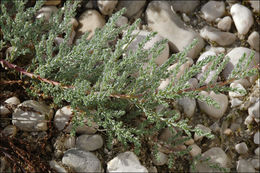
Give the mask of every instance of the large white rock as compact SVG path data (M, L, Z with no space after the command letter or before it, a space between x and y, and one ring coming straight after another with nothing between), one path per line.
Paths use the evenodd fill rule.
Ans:
M74 149L70 149L65 152L63 157L62 159L62 163L74 169L77 173L84 172L88 173L95 172L101 172L102 168L101 167L101 163L99 160L93 153L78 149L76 148L72 148Z
M101 136L99 135L83 135L79 136L76 140L76 147L86 151L94 151L102 147L103 145L103 140Z
M53 113L51 109L46 105L43 103L38 102L33 100L27 100L20 104L19 104L12 115L12 123L20 129L24 131L44 131L48 128L47 124L51 119L53 117Z
M251 47L257 51L259 51L260 50L259 46L260 48L260 42L259 44L260 40L260 37L258 32L254 31L255 32L252 32L249 36L247 41Z
M200 30L200 35L205 39L215 42L220 45L223 46L227 46L233 44L236 39L236 38L235 34L228 32L223 32L215 28L209 26L205 26L204 28Z
M205 96L209 96L210 97L218 103L220 107L219 109L214 107L213 105L209 105L205 102L202 102L198 100L199 106L201 110L211 117L216 119L220 119L223 116L227 109L228 103L228 97L226 95L222 94L216 94L212 91L209 93L205 91L201 91L200 94Z
M78 33L77 33L79 36L84 34L85 32L89 32L88 38L86 39L90 39L93 36L96 29L98 28L102 28L105 24L106 22L104 18L98 11L94 10L88 10L81 14L78 20L79 22L79 26Z
M177 14L171 9L169 3L165 1L153 1L149 3L149 4L146 11L146 17L149 29L150 28L154 31L158 32L160 35L169 40L169 43L170 49L176 52L183 51L186 47L190 45L193 40L197 38L198 42L190 52L188 52L188 57L192 58L196 58L199 54L201 50L204 46L204 42L202 38L195 31L190 28L185 27L184 24Z
M133 152L125 152L120 154L107 163L107 172L135 172L148 173L148 171L145 167L140 164L140 162L137 157Z
M232 16L234 22L237 29L238 33L243 35L247 34L252 25L253 25L254 21L252 14L252 12L246 7L237 3L237 4L232 5L230 12Z
M210 22L214 21L214 20L223 16L225 12L225 3L222 1L210 1L208 2L204 5L203 6L201 9L202 15L203 13L202 17L206 20Z
M136 38L132 41L128 47L128 50L131 51L136 51L138 48L138 44L142 42L150 33L150 32L142 30L136 30L131 34L135 35L135 34L139 33ZM167 42L165 49L164 48L162 52L155 60L155 61L157 65L161 65L165 62L166 62L169 56L169 46ZM146 50L148 50L154 47L156 43L156 42L163 41L161 40L165 39L158 34L155 36L149 41L145 44L143 48ZM148 59L151 59L152 57L152 55L150 55L149 54Z
M259 53L247 48L243 47L238 47L233 49L225 56L230 57L230 60L222 72L224 78L226 81L229 75L230 75L232 71L239 61L239 60L243 55L245 53L248 59L252 52L255 52L255 55L250 65L249 64L249 68L255 67L259 62Z
M108 0L98 0L97 5L98 3L98 7L100 11L103 15L111 15L116 6L118 2L118 0L112 0L114 1Z

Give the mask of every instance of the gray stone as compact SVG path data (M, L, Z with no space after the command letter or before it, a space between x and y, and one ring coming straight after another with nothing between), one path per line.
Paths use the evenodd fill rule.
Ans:
M7 104L12 108L20 104L20 100L16 97L14 96L10 98L9 98L3 102ZM7 107L3 105L0 105L0 115L3 115L4 116L10 113L11 113Z
M250 161L252 165L255 169L259 170L260 166L260 159L258 158L254 158L250 160Z
M32 100L27 100L20 104L19 104L12 115L12 123L20 129L24 131L43 131L47 130L48 127L47 126L48 121L53 117L53 113L51 109L46 105L42 103Z
M230 86L232 88L236 88L244 92L245 93L241 93L230 91L229 92L229 96L233 98L238 97L242 97L246 95L247 91L246 90L241 84L237 83L231 83Z
M215 119L219 119L223 116L227 109L228 103L228 97L226 95L222 94L216 94L212 91L209 93L205 91L200 92L200 94L206 96L208 96L210 97L218 103L220 107L219 109L214 107L213 105L209 105L205 102L202 102L198 100L199 106L201 110L211 117Z
M259 13L260 11L260 1L256 0L249 0L250 4L251 2L251 7L252 7L254 12Z
M254 143L256 144L260 144L260 132L259 131L255 133L254 136Z
M240 154L246 154L248 152L248 148L245 142L240 143L235 145L235 150Z
M200 3L199 0L184 0L186 1L180 0L173 0L175 1L170 1L170 4L174 11L176 11L186 13L190 13L194 11L199 4Z
M116 6L118 2L118 0L112 0L114 1L108 0L99 0L97 1L98 7L100 11L103 15L111 15Z
M244 102L238 98L229 98L231 99L230 102L231 104L231 108L239 106Z
M94 151L102 147L103 145L103 140L101 136L99 135L80 135L76 140L76 147L86 151Z
M137 157L133 152L125 152L120 154L107 163L107 172L135 172L148 173L148 171L145 167L140 164L140 162Z
M260 147L257 147L254 151L254 152L258 157L260 154Z
M198 155L199 154L201 154L201 150L202 151L200 147L196 144L192 144L191 146L190 144L191 150L189 152L192 157L194 157Z
M232 5L230 12L231 14L236 27L239 34L244 35L246 35L251 27L253 25L254 21L252 14L252 12L246 7L237 3L237 4Z
M242 159L238 161L237 162L237 166L236 168L238 173L250 173L248 172L252 173L256 172L254 168L249 161Z
M62 159L62 163L74 169L77 173L84 172L88 173L95 172L101 172L102 168L101 167L101 163L99 160L93 153L78 149L74 148L72 149L70 149L65 152L63 157Z
M196 125L196 128L200 129L203 133L211 133L211 129L201 124L197 124L199 125ZM197 141L202 139L205 135L200 135L196 133L194 135L194 140Z
M49 162L50 167L56 171L60 173L67 173L68 171L61 165L54 160L53 160Z
M37 13L36 18L39 18L37 19L44 17L45 21L49 21L51 17L52 14L57 12L58 10L59 9L55 6L45 6L41 8Z
M159 151L157 151L159 152L155 154L157 155L156 157L153 153L152 156L152 160L154 164L154 165L159 166L161 166L167 163L168 157L167 155Z
M259 41L260 43L259 39L260 41L260 37L258 32L254 31L255 32L252 32L249 36L247 41L251 47L257 51L259 51L260 50L259 46L260 47Z
M254 117L255 118L260 118L260 114L259 111L260 113L259 108L260 107L259 98L255 103L248 108L248 114Z
M136 16L141 10L144 6L146 2L146 0L140 0L136 1L130 0L126 0L122 1L119 1L117 5L116 10L119 10L123 8L126 8L126 13L124 15L129 18Z
M227 16L223 18L219 21L217 27L218 25L218 28L224 31L229 31L231 27L232 21L231 17L229 16Z
M201 37L203 37L205 39L215 42L220 45L223 46L227 46L233 44L235 42L236 38L235 34L228 32L223 32L215 28L209 26L205 26L200 32Z
M170 7L169 3L165 1L153 1L149 3L149 4L146 11L146 17L148 25L148 27L152 30L157 32L163 37L168 39L170 48L172 50L175 52L183 51L186 47L190 45L195 38L199 41L197 43L190 52L188 52L187 56L191 58L196 58L199 54L201 50L204 46L204 42L202 38L195 31L190 28L187 28L179 17Z
M194 98L184 97L185 98L178 99L178 104L182 107L184 112L188 117L192 117L194 115L196 107L196 100Z
M9 125L5 127L1 132L2 134L6 136L13 137L16 135L18 130L16 126L12 125Z
M202 17L206 20L210 22L211 22L223 16L225 12L225 5L223 1L210 1L208 2L204 5L203 6L201 9L202 15L203 13Z
M116 22L116 26L119 27L126 25L128 22L128 18L124 16L120 16Z

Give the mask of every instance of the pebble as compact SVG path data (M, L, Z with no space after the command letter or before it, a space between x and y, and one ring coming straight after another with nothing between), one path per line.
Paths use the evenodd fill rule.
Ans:
M116 22L117 23L115 23L117 27L121 27L127 24L128 24L128 18L124 16L120 16Z
M230 86L232 88L236 88L243 91L245 93L241 93L229 91L229 97L234 97L232 98L237 97L242 97L246 95L247 91L246 90L241 84L237 83L231 83Z
M68 171L62 166L54 160L51 160L49 163L50 167L56 171L60 173L67 173Z
M108 0L99 0L97 1L98 7L100 11L103 15L111 15L116 6L118 2L118 0L112 0L114 1Z
M9 109L2 105L0 105L0 115L6 116L6 115L10 113Z
M132 41L128 47L128 51L136 51L138 48L138 44L142 42L150 33L150 32L142 30L134 30L132 34L134 35L138 33L139 33L136 38ZM165 62L166 62L169 56L169 47L168 43L167 43L161 54L155 59L156 64L160 66L161 65ZM152 38L151 39L151 40L146 43L143 48L146 50L148 50L154 47L156 43L156 42L163 41L161 40L165 39L158 34ZM152 59L152 55L150 55L149 54L148 59Z
M209 93L205 91L201 91L200 94L206 96L206 97L208 96L210 97L218 103L220 107L219 109L214 107L213 105L209 105L205 102L202 102L198 100L199 105L200 109L212 118L216 119L220 119L223 116L227 109L228 103L228 97L226 95L222 94L216 94L212 91Z
M99 160L93 153L82 150L75 148L73 148L68 150L64 153L64 155L62 159L62 163L68 166L73 168L77 173L84 172L88 173L95 172L102 172L101 163Z
M44 17L44 19L45 21L49 21L50 19L52 14L57 12L58 10L59 9L55 6L45 6L41 8L37 13L36 18L39 18L37 19Z
M225 31L229 31L231 27L232 21L231 17L229 16L225 16L225 17L221 19L218 23L217 27L221 30Z
M8 104L11 108L12 108L20 104L20 100L16 97L15 96L11 97L5 100L4 103ZM3 115L4 116L10 113L11 113L8 108L7 109L4 105L0 105L0 115Z
M5 127L1 132L2 134L6 136L13 137L16 135L18 130L16 126L12 125L9 125Z
M242 159L241 158L238 162L237 160L237 165L236 169L238 173L247 172L245 173L249 172L247 173L251 172L250 173L256 172L254 168L250 162L246 160Z
M121 153L117 156L111 160L107 163L107 172L133 172L148 173L148 172L147 168L146 168L140 164L140 161L139 161L137 156L132 152L126 151L128 152Z
M252 12L246 7L237 3L237 4L232 5L230 12L231 14L236 27L239 34L244 35L246 35L251 27L254 23L254 18L253 20Z
M260 154L260 147L257 147L254 151L254 152L258 157Z
M260 107L259 98L255 103L248 108L248 114L254 117L255 118L260 118L260 114L259 107Z
M33 100L28 100L18 105L18 106L14 111L14 113L12 115L12 123L20 129L24 131L46 131L48 128L47 124L49 120L51 120L53 113L51 109L46 105L43 103L38 102Z
M184 22L190 22L190 18L185 14L187 13L182 13L182 18Z
M152 156L152 158L153 164L157 166L161 166L167 163L168 159L168 156L165 154L159 151L156 153L156 157L153 153Z
M67 133L71 132L72 124L69 124L65 130L64 128L69 121L73 115L72 108L69 106L65 106L57 111L54 118L54 124L56 128L60 131L62 130ZM85 117L84 121L86 123L82 126L77 127L76 132L82 134L95 134L97 130L98 126L93 122L91 124L93 125L90 127L86 125L88 121Z
M259 41L260 39L259 33L255 31L253 31L248 37L247 43L248 42L250 46L250 47L256 50L257 51L259 51L260 50L259 46L260 47Z
M251 115L248 115L245 120L244 123L245 125L249 125L252 124L252 123L254 119Z
M165 142L166 142L176 134L174 133L178 133L177 132L175 129L171 129L171 130L168 128L166 128L162 130L159 136L159 140L161 140Z
M238 98L230 98L231 100L230 99L231 107L232 108L239 106L244 102Z
M194 157L197 156L197 155L202 153L200 152L202 151L200 147L196 144L192 144L191 146L190 144L191 150L189 152L193 158Z
M76 139L75 136L74 136L68 135L70 136L66 136L64 139L64 142L63 142L65 149L67 149L74 148L76 143Z
M116 6L116 11L117 11L123 8L126 8L126 13L123 15L129 18L136 17L138 17L138 15L141 11L144 6L145 6L146 0L141 0L135 1L129 0L126 0L122 1L118 1L117 8Z
M194 115L196 108L196 100L194 98L184 97L180 99L178 99L178 104L182 107L184 112L187 117L192 117Z
M203 15L202 16L206 21L210 22L214 21L218 18L223 16L225 12L225 3L222 1L210 1L208 2L204 5L202 6L201 11Z
M203 134L204 133L211 133L211 129L201 124L198 124L198 126L197 124L195 128L197 128L201 130ZM197 141L202 139L205 135L201 135L196 133L194 135L194 140Z
M239 61L239 60L242 56L245 53L248 58L252 52L255 52L255 55L250 65L249 64L249 68L251 68L255 66L259 63L259 53L247 48L243 47L236 47L238 48L233 48L226 56L226 57L230 57L230 60L224 69L223 68L222 74L225 80L227 80L229 75L230 75L232 71ZM254 77L249 77L252 78Z
M183 22L179 17L170 7L167 1L153 1L151 2L150 2L146 10L146 18L148 22L148 26L152 31L156 31L157 32L163 37L168 39L170 48L172 51L177 52L183 51L186 47L190 45L195 38L199 41L197 43L190 52L188 52L187 56L193 59L197 57L204 46L204 42L202 38L195 31L190 28L185 27L184 23Z
M77 34L79 36L83 35L85 32L89 32L87 39L89 39L93 36L96 29L98 28L102 28L105 24L106 22L104 18L98 11L94 10L88 10L81 14L78 20L79 22L79 26Z
M200 36L207 40L209 40L216 43L221 46L227 46L233 44L235 42L236 38L235 34L228 32L223 32L219 30L216 28L208 26L205 26L204 28L200 30Z
M251 161L250 161L252 165L255 169L259 170L260 166L260 159L258 158L256 159L251 159Z
M86 151L94 151L102 147L104 142L103 143L103 139L100 135L94 134L96 135L79 135L81 136L77 137L76 142L76 147Z
M235 150L240 154L246 154L248 152L248 148L245 142L240 143L235 145Z
M239 79L232 82L234 83L236 83L240 84L245 88L247 88L251 86L251 84L248 80L244 78L245 79Z
M260 132L259 131L255 133L254 136L254 143L256 144L260 144Z
M222 167L224 168L228 168L230 163L230 159L229 158L226 154L221 148L217 147L213 147L202 154L202 158L207 159L205 158L210 158L209 162L214 164L218 164ZM218 170L214 168L209 167L207 163L203 162L197 162L197 164L195 166L195 172L213 172L218 172ZM194 171L191 170L191 172L194 172Z
M186 1L182 1L178 0L179 1L169 1L171 8L173 8L174 11L176 11L188 14L193 12L200 3L199 0Z
M185 141L185 145L190 145L194 144L194 141L191 137L189 140Z

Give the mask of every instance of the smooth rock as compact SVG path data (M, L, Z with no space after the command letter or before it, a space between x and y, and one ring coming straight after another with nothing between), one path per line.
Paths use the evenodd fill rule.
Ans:
M237 165L236 169L238 173L250 173L248 172L252 173L256 172L254 168L249 161L242 159L238 161L237 160Z
M121 27L127 24L128 24L128 18L124 16L120 16L116 22L116 26L119 27Z
M235 97L242 97L246 95L247 91L246 90L241 84L237 83L231 83L230 86L232 88L236 88L244 92L245 93L241 93L230 91L229 92L229 96L234 98Z
M252 123L254 119L251 115L248 115L245 120L244 123L245 125L249 125L252 124Z
M44 17L45 21L49 21L53 13L56 13L58 10L59 9L55 6L45 6L41 8L37 13L36 18L39 18L37 19Z
M117 11L123 8L126 8L126 13L124 15L129 18L136 16L139 12L140 13L146 2L146 0L141 0L135 1L129 0L125 0L123 1L119 1L116 8Z
M196 100L194 98L184 97L185 98L178 99L178 104L182 107L185 114L186 115L189 117L192 117L194 115L196 108Z
M158 154L157 152L155 157L153 153L152 156L152 158L153 164L157 166L161 166L167 163L168 159L168 156L165 154L159 151L158 150Z
M150 33L150 32L142 30L134 30L132 34L134 35L138 33L139 33L136 38L132 41L128 47L128 51L136 51L138 48L138 44L142 42ZM166 62L169 56L169 47L168 42L165 46L165 50L164 48L162 52L155 60L155 61L157 65L161 65L165 62ZM158 42L163 40L164 38L157 34L157 35L152 38L151 39L151 40L146 43L143 48L146 50L152 49L155 45ZM151 59L152 57L152 55L150 55L149 54L148 59Z
M61 2L61 0L49 0L45 1L44 5L49 6L55 6L60 4Z
M211 22L223 16L225 12L225 3L222 1L210 1L208 2L204 5L203 6L201 9L202 15L203 13L202 17L206 20L210 22Z
M237 4L232 5L230 12L231 14L236 27L239 34L244 35L246 35L251 27L254 23L254 18L253 20L252 12L246 7L237 3Z
M132 152L125 152L120 154L107 163L107 172L133 172L148 173L148 171L145 167L140 164L140 161L139 161L137 156Z
M247 88L251 86L251 83L246 79L237 79L239 80L235 80L231 83L235 83L240 84L245 88Z
M260 47L259 41L260 39L259 33L255 31L253 31L249 36L247 41L251 47L252 48L256 50L257 51L259 51L260 50L259 46Z
M164 129L160 132L159 139L160 140L164 141L165 142L169 142L169 141L172 137L176 135L177 131L174 129L164 128L166 129Z
M185 141L185 145L190 145L194 144L194 141L191 137L189 140Z
M71 149L70 149L65 152L63 157L62 159L62 163L68 166L73 168L77 173L84 172L88 173L95 172L101 172L102 168L101 167L101 163L99 160L93 153L82 150L75 148Z
M54 160L51 160L49 163L50 167L59 173L67 173L68 171L61 165Z
M258 157L260 154L260 147L257 147L254 151L254 152Z
M205 26L204 28L200 30L200 36L207 40L213 41L222 46L226 46L230 45L234 43L236 39L236 37L233 33L227 32L223 32L215 28L209 26Z
M198 155L199 154L201 154L201 150L202 151L200 147L196 144L192 144L191 146L190 144L191 150L189 152L192 157L194 157Z
M10 113L9 109L2 105L0 105L0 115L3 115L4 116Z
M221 19L218 23L218 25L217 25L219 29L225 31L229 31L231 27L232 21L231 17L229 16L225 16L225 17Z
M18 130L16 126L12 125L9 125L5 127L1 132L2 134L6 136L13 137L16 135Z
M78 34L80 36L84 34L85 32L89 32L88 38L86 39L90 39L93 36L96 29L98 28L102 28L105 24L106 22L104 18L98 11L94 10L88 10L86 11L80 15L79 20L78 18L79 23L79 27L77 35Z
M12 115L12 123L20 129L24 131L44 131L48 128L47 124L52 117L53 117L53 113L51 109L46 105L43 103L38 102L33 100L27 100L20 104L19 104Z
M74 148L76 143L76 139L75 136L73 136L69 135L71 136L67 136L64 138L64 142L63 142L65 149L67 149Z
M260 132L259 131L255 133L254 136L254 143L256 144L260 144Z
M69 106L65 106L57 111L54 118L54 124L56 128L60 131L62 130L63 131L68 133L70 132L72 128L72 124L67 125L67 124L72 117L73 115L72 108ZM78 126L76 130L77 133L83 134L92 134L96 133L98 126L98 125L93 122L91 122L92 127L88 126L89 122L86 117L83 121L84 121L84 125L82 126ZM66 129L65 128L64 130L65 126L67 126Z
M248 108L248 114L254 117L255 118L260 118L260 114L259 111L260 113L259 108L260 107L259 98L255 103Z
M180 0L173 0L175 1L170 1L170 4L174 11L176 11L184 13L190 13L194 11L199 4L200 3L199 0L184 0L186 1Z
M250 4L251 2L251 7L252 7L254 12L259 13L260 11L260 1L256 0L249 0Z
M260 166L260 159L258 158L256 159L251 159L250 161L252 165L255 169L259 170Z
M94 151L102 147L103 145L103 138L99 135L79 135L81 136L77 137L76 142L76 147L86 151Z
M240 154L246 154L248 152L248 148L245 142L240 143L235 145L235 150Z
M10 98L6 99L8 100L3 101L8 104L16 106L20 104L20 100L16 97L14 96Z
M169 45L171 50L175 52L183 51L186 47L190 45L194 39L197 39L197 43L190 52L188 52L187 56L194 59L198 56L205 43L204 43L203 39L199 36L200 35L190 28L187 28L179 17L170 7L169 3L165 1L154 1L150 2L146 10L146 17L148 25L148 27L152 30L157 32L163 37L168 39L169 41Z
M111 15L116 6L118 2L118 0L112 0L114 1L108 0L99 0L97 1L98 7L100 11L103 15Z
M231 104L231 108L233 108L239 106L244 102L238 98L231 98L230 102Z
M256 52L255 53L254 57L248 68L250 69L251 68L255 66L259 63L259 53L247 48L243 47L236 47L238 48L233 48L226 56L226 57L230 57L230 60L224 69L223 68L222 74L225 80L227 80L229 75L230 75L235 66L238 64L239 60L243 55L245 53L248 59L252 52ZM253 78L253 75L252 77L249 78Z
M198 100L199 106L201 110L211 117L216 119L220 119L223 116L227 109L228 103L228 97L226 95L222 94L216 94L212 91L209 93L205 91L200 92L200 94L206 96L208 96L210 97L218 103L220 107L219 109L214 107L213 105L209 105L205 102L202 102Z
M182 13L182 18L184 22L190 22L190 18L184 13Z
M217 147L213 147L202 154L202 157L203 159L210 158L209 162L213 164L220 164L218 165L224 168L228 168L230 163L230 159L229 158L226 154L221 148ZM197 162L197 164L195 166L195 171L191 169L191 172L213 172L211 173L219 172L219 170L218 169L209 167L209 164L204 162Z
M201 124L198 124L198 126L197 124L195 128L197 128L201 130L203 134L204 133L211 133L211 129ZM202 139L205 135L202 135L198 134L195 132L194 136L194 140L197 141Z

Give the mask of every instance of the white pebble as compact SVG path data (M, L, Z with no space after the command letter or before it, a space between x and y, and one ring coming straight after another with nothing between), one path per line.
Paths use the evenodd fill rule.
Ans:
M256 144L260 144L260 132L259 131L255 133L254 136L254 143Z
M252 32L249 36L247 41L251 47L257 51L259 51L259 47L260 47L259 43L260 37L258 32L254 31L255 32Z
M203 15L202 17L206 20L210 22L216 20L218 18L223 16L225 12L225 3L222 1L211 1L207 2L201 9L201 13L202 11Z
M240 154L244 154L248 152L248 148L245 142L240 143L235 145L235 150Z
M232 21L231 17L229 16L227 16L223 18L219 21L217 27L218 25L218 28L224 31L229 31L231 27Z

